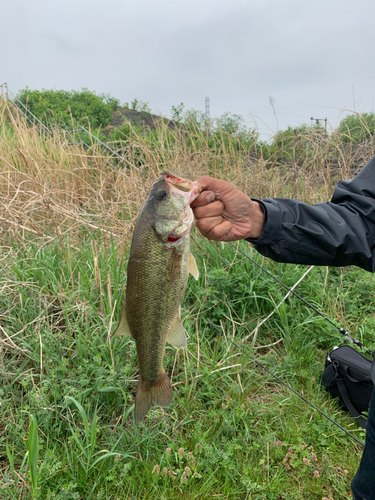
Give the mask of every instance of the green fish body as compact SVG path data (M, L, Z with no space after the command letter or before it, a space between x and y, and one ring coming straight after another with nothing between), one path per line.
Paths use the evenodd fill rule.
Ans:
M129 334L135 339L139 365L139 378L135 404L134 419L137 426L153 404L168 406L172 400L172 390L170 380L163 367L163 360L167 341L177 348L187 348L185 332L180 319L180 307L188 281L189 271L198 279L198 273L195 261L190 252L190 230L194 219L190 204L200 193L196 182L180 179L167 172L162 172L161 177L154 185L141 211L134 230L127 271L127 285L124 310L118 327L115 334L120 335Z

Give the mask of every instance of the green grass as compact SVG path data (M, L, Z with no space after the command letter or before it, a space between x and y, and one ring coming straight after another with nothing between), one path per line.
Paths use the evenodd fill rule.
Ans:
M298 156L289 165L279 164L276 156L248 158L223 136L213 149L210 136L194 141L194 131L187 131L172 143L166 129L151 137L138 131L131 142L122 143L128 168L114 170L100 150L68 146L64 133L45 140L4 103L0 103L1 179L0 202L0 499L179 499L206 498L314 500L350 499L350 482L357 469L362 451L357 443L254 363L253 356L363 441L365 432L329 398L319 383L326 353L344 341L336 329L292 295L284 301L287 291L229 245L211 243L196 235L192 246L201 274L198 282L190 279L183 303L183 320L189 336L187 352L166 347L165 368L172 379L174 398L169 409L154 407L138 429L133 425L133 409L137 378L137 358L132 338L110 338L121 315L129 241L134 220L162 167L186 178L196 179L208 173L233 181L237 187L255 198L278 196L297 198L312 203L329 199L337 178L350 178L355 157L370 158L374 147L342 148L339 139L333 150L311 137L308 155ZM340 269L312 268L295 290L374 350L374 276L355 268ZM276 264L259 256L245 241L239 246L292 288L307 271L303 266ZM340 159L338 171L327 167L331 155ZM208 321L220 327L222 335L208 325Z
M295 499L350 499L350 482L358 466L362 450L354 441L252 362L253 356L362 440L365 434L327 395L319 383L325 353L343 340L334 328L294 297L289 297L273 316L252 333L259 323L272 312L287 292L228 245L210 243L198 237L192 247L201 273L198 283L191 279L183 303L183 321L190 337L187 353L167 347L164 364L174 386L174 401L168 409L153 408L143 424L134 428L132 415L137 375L137 363L134 342L129 338L109 338L121 314L127 256L121 253L116 242L96 233L74 241L62 238L42 245L38 240L11 241L2 248L0 311L1 326L0 387L0 498L107 499L147 498L176 499L206 498ZM356 268L340 269L314 268L297 287L298 293L339 322L372 349L374 277ZM276 264L263 259L243 241L240 247L290 286L294 285L307 269L302 266ZM208 326L207 319L222 328L223 336ZM233 339L242 349L237 349L228 339Z

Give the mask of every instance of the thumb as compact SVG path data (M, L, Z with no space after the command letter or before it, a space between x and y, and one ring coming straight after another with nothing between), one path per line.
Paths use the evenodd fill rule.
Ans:
M222 195L234 189L234 186L229 182L218 179L208 176L204 176L197 180L198 185L202 191L212 191L215 195L216 199L221 199Z

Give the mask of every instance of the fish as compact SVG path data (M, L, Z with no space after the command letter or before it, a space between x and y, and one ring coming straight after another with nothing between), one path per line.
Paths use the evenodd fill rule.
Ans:
M139 376L135 400L134 421L136 426L144 419L153 405L168 407L172 401L172 389L170 380L163 367L163 360L167 341L177 349L187 348L186 334L181 321L181 305L190 272L198 281L199 273L196 262L190 251L190 232L195 218L189 204L199 195L201 190L196 181L182 179L166 171L162 171L158 180L154 183L135 225L127 268L127 280L123 313L114 335L131 335L135 341L139 367Z

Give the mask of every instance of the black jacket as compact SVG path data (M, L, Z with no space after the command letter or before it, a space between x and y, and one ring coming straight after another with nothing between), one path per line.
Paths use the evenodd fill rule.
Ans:
M249 239L257 251L275 261L282 262L315 265L344 266L355 265L375 273L375 156L352 180L338 182L331 201L310 206L300 201L289 199L265 199L260 202L264 209L266 216L266 222L261 237L256 240Z

